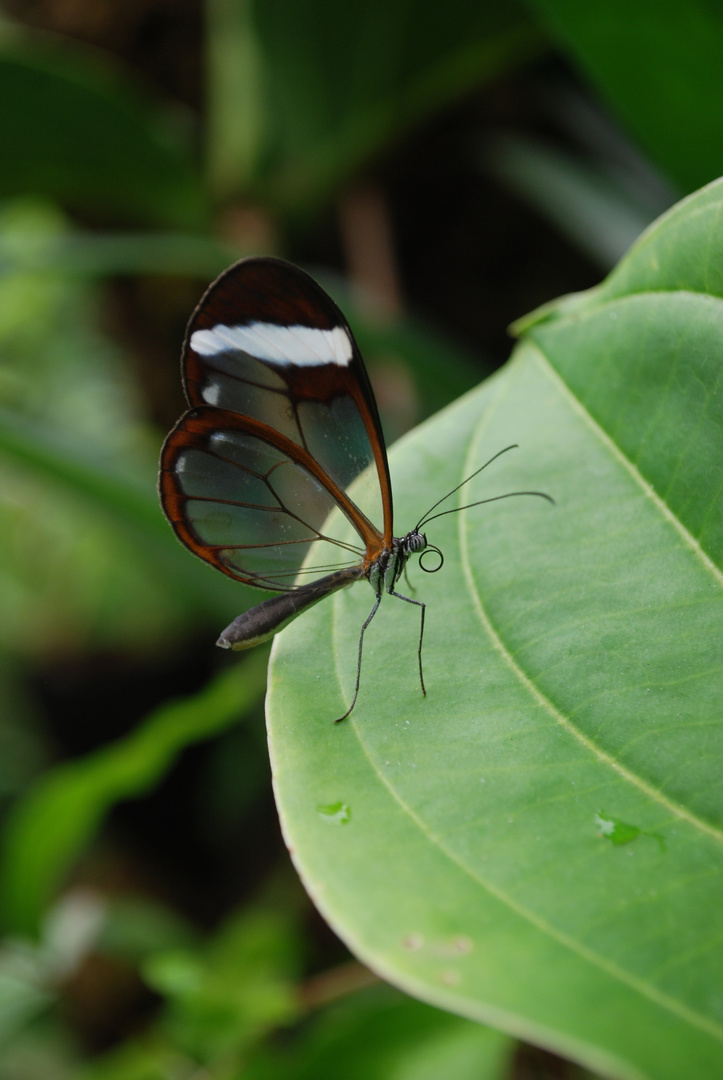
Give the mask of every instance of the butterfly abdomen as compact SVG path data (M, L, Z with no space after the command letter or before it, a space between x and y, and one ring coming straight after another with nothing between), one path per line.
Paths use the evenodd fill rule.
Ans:
M299 615L338 589L343 588L365 576L360 564L333 573L301 588L282 593L265 601L239 616L222 632L216 644L221 647L239 650L250 648L267 641Z

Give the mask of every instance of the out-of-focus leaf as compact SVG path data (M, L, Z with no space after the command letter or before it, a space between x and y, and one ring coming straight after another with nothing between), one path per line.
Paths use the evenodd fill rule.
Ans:
M141 959L155 952L194 945L197 936L189 924L176 912L156 901L145 897L132 897L114 896L106 900L105 918L97 943L99 950L126 958Z
M654 216L632 201L619 184L596 168L571 155L525 138L510 136L494 142L485 153L485 164L528 201L535 206L564 234L606 271L619 260Z
M122 740L77 761L59 766L45 775L12 812L6 828L0 892L6 924L16 932L33 933L45 906L84 846L88 844L108 810L120 800L136 797L152 788L184 747L212 737L238 721L257 701L265 683L266 653L262 649L243 663L225 671L196 696L157 708L137 730Z
M249 1080L334 1080L342 1074L346 1080L484 1080L504 1080L508 1073L512 1043L504 1034L438 1010L402 995L388 987L375 987L328 1008L312 1021L305 1032L284 1049L262 1053L247 1066L244 1076Z
M668 181L610 113L584 91L566 82L546 93L548 114L557 128L565 132L589 159L597 164L634 205L644 209L651 221L668 210L680 196L679 190Z
M386 599L365 640L360 699L348 722L333 724L349 705L354 684L359 629L371 606L371 589L360 584L319 605L277 637L272 657L268 711L275 790L286 840L309 892L338 933L371 969L426 1000L548 1046L612 1077L666 1080L723 1074L723 1010L718 990L723 959L723 790L719 779L723 738L723 259L723 180L686 199L651 227L602 287L568 299L527 320L527 337L503 372L404 439L390 456L401 529L503 445L519 440L521 446L455 495L456 506L515 490L548 491L558 504L515 498L428 523L427 534L445 552L444 570L423 582L412 567L415 597L428 603L424 655L427 698L420 695L415 656L419 623L411 606ZM626 843L614 844L600 829L601 815L625 832Z
M183 633L188 617L206 613L219 620L219 628L242 608L244 593L191 558L176 541L161 512L155 492L160 434L149 429L126 355L102 330L102 290L66 272L58 255L74 238L58 209L36 200L17 200L0 208L0 247L6 259L5 273L0 276L0 523L0 594L5 617L0 626L0 641L15 653L65 652L89 644L96 648L119 643L139 648Z
M85 643L97 649L118 641L136 649L180 634L190 618L217 618L220 627L244 606L249 590L235 589L219 575L211 574L177 543L157 503L154 474L148 474L146 484L117 471L116 464L89 459L89 444L68 445L66 434L52 433L44 426L6 413L0 417L1 488L0 587L6 618L0 630L0 641L14 654L62 653Z
M154 488L154 474L149 471L146 475L123 475L113 461L98 460L97 454L91 459L91 447L86 443L83 448L85 452L81 457L79 442L72 444L69 432L49 429L47 424L27 420L7 410L0 409L0 452L26 468L31 469L51 482L64 485L75 493L83 496L100 508L155 536L165 536L165 522L158 509Z
M243 910L230 919L205 950L177 950L152 956L143 967L149 985L168 999L162 1026L175 1046L197 1062L210 1064L245 1049L272 1028L296 1018L300 1008L294 984L298 963L299 936L286 918L269 910Z
M116 277L127 274L206 277L212 278L245 252L241 248L201 233L172 231L116 232L81 231L72 227L56 205L36 196L23 196L0 203L0 332L8 330L8 315L14 311L17 326L28 315L31 299L51 309L57 293L62 291L64 303L70 298L72 314L79 296L87 296L72 277ZM20 292L21 306L8 304L3 298L12 289ZM91 293L91 308L94 304L96 294Z
M79 1080L79 1048L68 1028L49 1009L45 1015L28 1025L6 1044L2 1049L3 1080Z
M264 80L267 75L253 17L253 3L236 0L206 0L208 87L207 163L209 176L214 192L221 197L235 194L253 184L257 177L269 135Z
M38 237L30 234L26 237L16 234L11 244L0 239L0 272L47 271L90 277L118 277L124 275L176 275L211 279L246 252L204 235L171 232L157 233L153 232L104 234L76 231L57 236L48 236L45 243L38 243Z
M197 227L204 223L207 210L199 176L192 161L185 120L178 112L151 103L128 78L113 70L110 60L74 43L5 30L0 39L0 146L0 197L33 194L47 196L72 209L119 220L171 227Z
M168 1080L177 1076L192 1076L199 1071L193 1061L183 1058L175 1047L169 1045L167 1041L152 1034L142 1040L127 1040L111 1051L81 1066L79 1070L74 1072L72 1080Z
M252 111L253 146L237 146L235 176L237 189L248 184L249 166L256 157L260 162L252 188L261 202L286 212L305 213L330 196L343 180L400 132L540 49L540 39L524 10L514 1L501 6L453 0L441 19L438 5L427 0L401 0L391 5L382 0L367 0L351 5L329 0L310 0L301 5L292 0L267 0L253 5L255 32L242 17L243 0L218 0L210 9L214 22L210 41L224 43L223 59L217 47L212 55L227 69L235 61L237 66L253 53L252 79L238 73L235 80L213 78L215 111L227 118ZM223 159L223 179L227 190L233 182L234 161ZM229 127L228 119L217 122L220 133Z
M677 0L610 0L597 4L580 3L576 0L531 0L531 5L570 54L660 167L686 192L694 189L723 173L723 11L719 5L700 0L690 0L683 5Z
M35 986L31 982L2 971L2 957L0 953L0 1053L5 1043L28 1023L34 1017L44 1010L52 999L52 995L44 990Z
M42 739L37 729L37 716L32 704L28 699L23 684L23 675L15 662L4 656L0 661L0 809L4 811L6 802L17 795L46 762L46 754Z

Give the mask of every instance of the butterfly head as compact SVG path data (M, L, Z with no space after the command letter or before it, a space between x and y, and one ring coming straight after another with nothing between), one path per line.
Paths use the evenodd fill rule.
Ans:
M420 554L419 566L426 572L433 573L441 569L444 561L443 555L439 548L429 544L426 534L420 531L418 525L404 537L397 541L399 557L401 568L412 554ZM431 565L425 565L424 558L429 552L438 555L438 561Z

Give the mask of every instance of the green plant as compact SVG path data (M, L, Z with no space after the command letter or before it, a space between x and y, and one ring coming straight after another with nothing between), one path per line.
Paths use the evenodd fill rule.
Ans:
M391 460L399 526L419 516L418 492L446 492L496 449L519 437L522 446L459 493L460 503L518 488L550 491L558 506L513 499L439 520L428 531L446 555L442 573L416 583L429 605L425 656L428 697L422 700L416 682L416 621L403 604L385 603L366 641L360 698L349 722L334 730L328 720L344 711L354 679L355 642L369 599L358 587L313 610L276 641L271 664L269 717L276 796L288 845L314 901L357 955L409 993L547 1045L615 1077L717 1075L723 1066L716 986L721 960L721 858L720 741L722 596L723 296L722 181L682 202L648 230L600 288L552 304L519 323L522 342L505 370L402 441Z
M573 268L556 288L557 243L474 171L503 125L513 132L497 174L532 197L606 269L637 231L675 197L723 172L721 14L705 0L579 4L564 0L440 5L407 0L207 0L204 34L175 44L176 71L203 65L206 95L193 111L159 90L169 69L121 47L112 27L174 6L97 4L82 33L110 19L101 50L0 20L0 604L0 771L3 941L0 945L0 1051L7 1080L161 1080L204 1074L215 1080L374 1076L382 1080L484 1080L584 1074L570 1062L519 1064L510 1038L478 1019L619 1077L677 1080L721 1074L717 955L720 506L719 185L700 193L662 220L599 289L553 303L519 324L522 343L503 372L400 443L391 456L399 531L494 449L522 444L477 480L469 499L524 486L551 492L558 506L515 499L432 523L446 566L433 578L410 571L429 608L425 663L429 698L418 695L415 612L385 600L365 650L361 702L351 724L332 727L353 678L357 629L370 604L361 585L307 616L279 641L271 670L270 729L282 822L303 879L333 927L377 972L440 1009L381 985L318 927L277 838L260 707L266 668L260 653L214 672L214 634L248 599L175 545L152 492L162 426L181 410L175 361L184 321L206 282L239 255L264 250L324 261L339 241L330 222L358 178L391 207L398 265L413 309L440 324L441 335L409 317L372 317L328 275L387 399L403 398L388 433L454 400L490 369L472 333L472 359L452 346L460 310L474 328L501 295L479 283L509 276L513 314L586 278ZM545 72L558 42L566 72L573 63L613 111L605 130L582 117L571 150L538 142L565 127L582 90L564 71L551 108ZM446 218L467 155L476 196ZM647 167L612 129L617 117L651 157ZM29 5L28 19L53 11L72 20L80 5ZM186 860L165 874L165 847L178 843ZM439 280L455 303L427 303ZM172 828L141 855L161 819ZM149 704L139 687L169 681ZM421 207L405 232L401 204ZM434 230L440 212L458 240ZM422 261L430 279L415 295Z

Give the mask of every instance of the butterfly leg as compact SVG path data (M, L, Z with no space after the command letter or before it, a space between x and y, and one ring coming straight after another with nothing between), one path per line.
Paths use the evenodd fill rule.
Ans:
M391 589L389 594L421 608L420 628L420 632L418 648L418 658L420 683L423 695L426 696L426 690L423 677L422 662L422 650L424 629L426 608L426 604L422 602L408 597Z
M364 633L370 624L378 609L381 601L382 592L379 590L376 595L375 601L372 610L362 626L359 639L356 681L353 697L351 704L345 713L334 722L338 723L346 719L351 713L354 707L359 693L361 665Z

